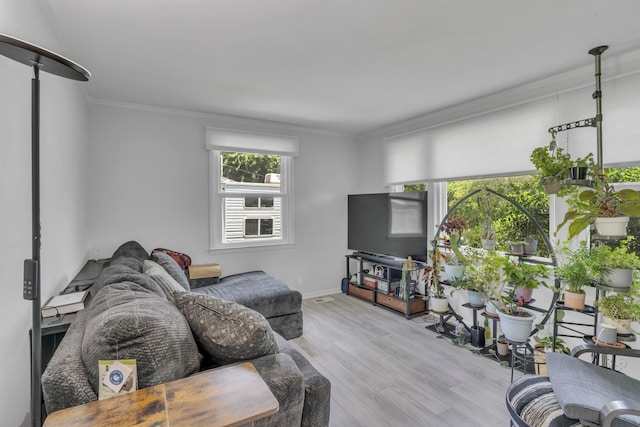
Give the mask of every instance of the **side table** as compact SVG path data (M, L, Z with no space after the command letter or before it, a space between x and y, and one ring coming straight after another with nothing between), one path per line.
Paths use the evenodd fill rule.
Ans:
M240 426L276 413L279 409L279 403L255 368L250 362L210 370L182 379L150 387L104 400L69 408L50 414L45 421L44 427L79 427L88 425L118 427L141 426L167 427L172 426L211 427Z

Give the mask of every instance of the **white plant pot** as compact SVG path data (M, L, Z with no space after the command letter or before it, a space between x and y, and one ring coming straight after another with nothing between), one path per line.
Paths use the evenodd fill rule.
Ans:
M620 217L607 218L603 217L596 218L595 223L596 229L599 235L604 236L618 237L622 237L627 235L627 225L629 221L629 217L624 216Z
M497 310L495 305L492 300L488 300L486 303L485 310L488 314L493 315L497 315Z
M446 298L437 298L432 296L430 299L430 310L437 313L444 313L448 312L448 299Z
M518 342L527 342L531 333L533 324L535 317L530 311L522 310L528 314L528 316L519 316L507 314L500 311L497 312L499 317L502 331L504 335L508 340Z
M607 317L603 315L601 323L604 324L610 324L615 326L618 334L630 334L634 332L631 328L631 321L628 319L614 319Z
M484 307L485 295L481 292L470 290L468 290L468 300L469 304L473 307Z
M465 265L454 265L444 264L444 268L446 276L447 276L448 280L453 281L457 279L461 279L463 278L466 267Z
M603 279L606 285L610 287L621 288L628 288L631 286L633 279L633 269L614 268L609 274L604 275Z
M483 249L488 250L495 250L496 246L496 239L481 239L481 242Z

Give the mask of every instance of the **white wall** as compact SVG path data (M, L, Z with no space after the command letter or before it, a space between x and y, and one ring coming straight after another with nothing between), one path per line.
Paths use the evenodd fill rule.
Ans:
M3 366L3 385L0 389L0 404L1 424L9 426L30 426L30 350L28 332L31 326L31 302L22 299L23 260L31 257L31 81L33 73L29 67L0 56L0 212L0 288L2 292L0 307L4 320L0 333L0 360ZM41 72L41 150L42 296L43 301L60 290L81 267L86 251L86 163L88 131L88 116L86 104L80 88L83 84ZM0 0L0 32L28 41L67 56L60 48L36 2Z
M224 275L259 269L274 275L309 297L339 291L344 269L347 233L347 198L356 176L351 167L357 155L354 142L345 136L317 133L255 121L186 114L97 103L90 108L91 147L90 152L90 253L96 248L100 257L109 257L120 243L135 239L149 251L157 247L165 247L189 254L195 263L218 262ZM301 136L300 156L295 160L295 198L296 244L294 248L248 250L215 255L209 254L208 153L205 147L205 126L228 127Z

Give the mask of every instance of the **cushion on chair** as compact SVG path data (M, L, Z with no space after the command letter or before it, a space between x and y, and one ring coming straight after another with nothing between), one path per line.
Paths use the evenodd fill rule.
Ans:
M534 375L527 375L513 382L507 391L506 400L508 410L512 419L511 426L522 427L571 427L580 425L579 421L567 418L564 414L558 403L548 378Z
M600 423L600 411L604 405L612 401L621 400L640 402L640 382L619 372L612 371L584 361L577 358L557 353L547 353L547 362L550 380L560 405L567 416L573 418L598 424ZM613 425L640 425L640 417L634 416L625 416L626 423L617 419Z

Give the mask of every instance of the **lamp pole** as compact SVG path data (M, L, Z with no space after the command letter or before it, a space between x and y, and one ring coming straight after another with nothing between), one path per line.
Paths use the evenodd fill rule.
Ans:
M41 349L42 345L41 332L41 269L40 260L41 238L40 209L40 86L39 73L40 69L65 78L82 81L88 81L90 74L88 70L60 55L33 44L4 34L0 34L0 54L29 66L33 68L34 76L32 80L32 118L31 122L32 140L32 180L31 184L32 200L32 258L24 261L23 298L32 302L31 355L31 403L30 410L32 427L40 426L42 422L41 404L42 400L41 383L42 358Z

